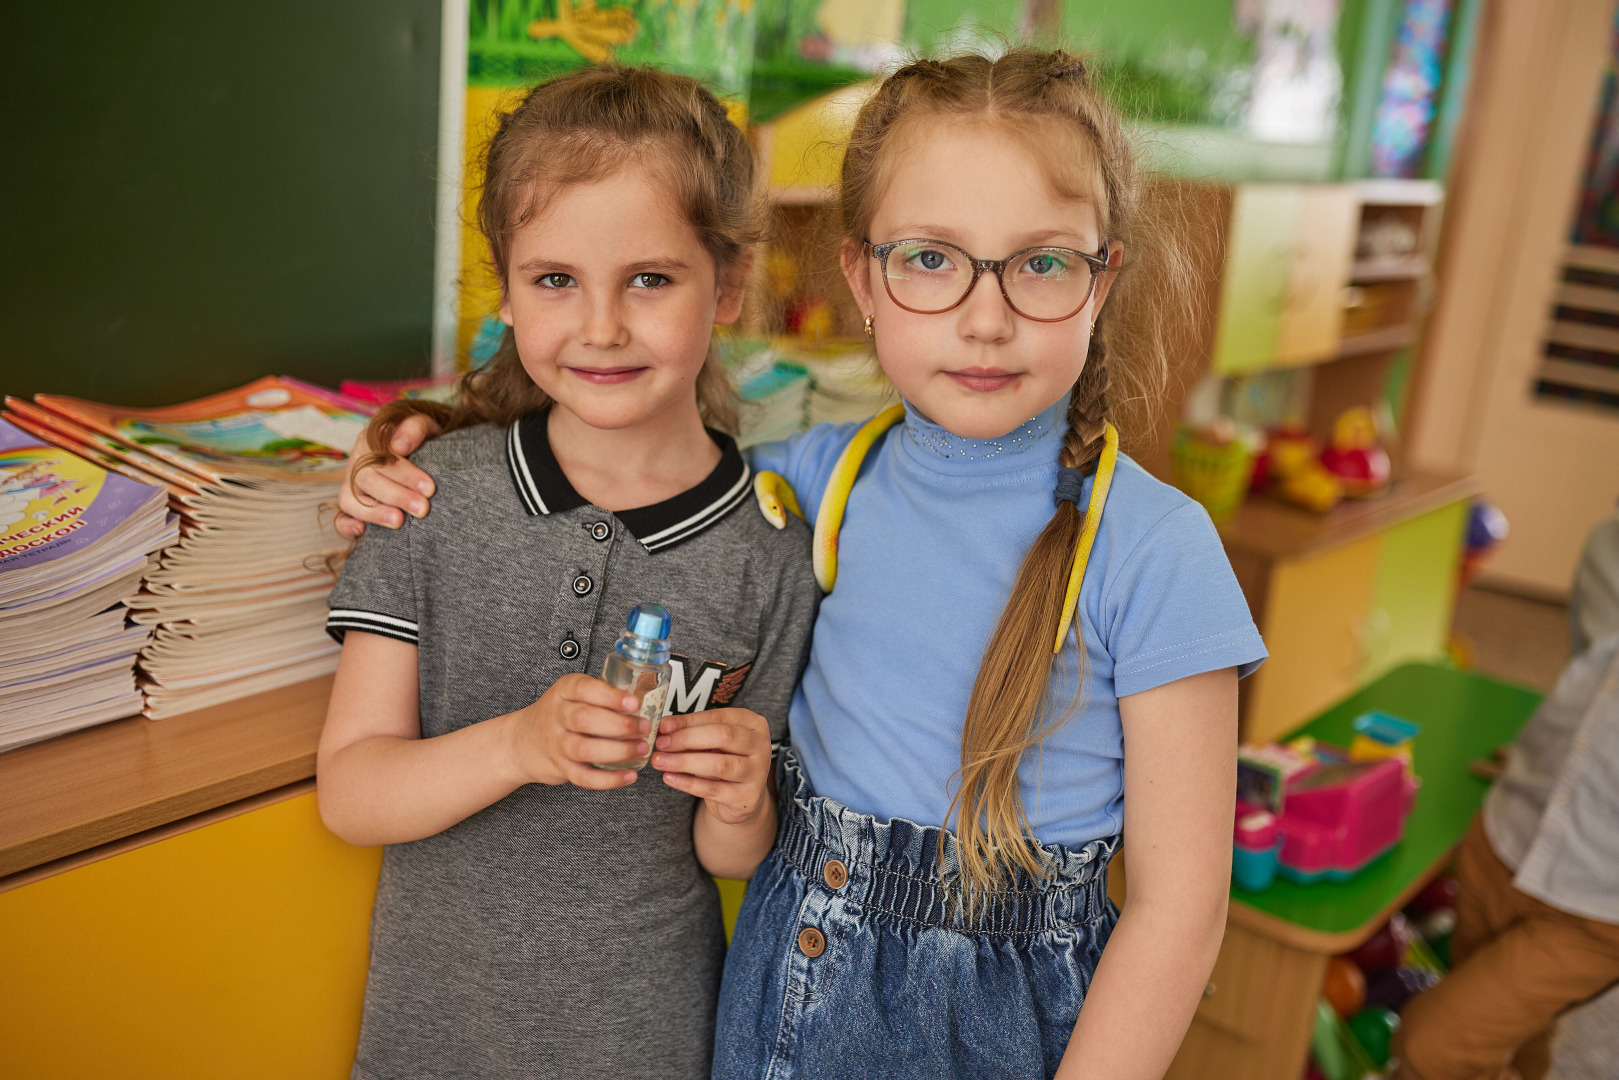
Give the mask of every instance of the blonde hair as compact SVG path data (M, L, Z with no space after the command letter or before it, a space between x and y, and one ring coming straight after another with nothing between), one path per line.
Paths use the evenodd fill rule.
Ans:
M633 159L657 171L721 272L736 265L759 235L752 153L742 132L730 121L722 103L694 79L649 68L610 66L583 69L536 85L512 111L501 116L487 148L477 219L503 292L513 237L561 187L603 179ZM443 432L482 423L507 424L551 402L522 367L512 329L508 326L490 363L461 377L453 405L403 399L387 404L373 417L366 434L372 451L356 463L356 470L394 460L390 440L400 424L411 415L429 415ZM737 427L735 391L713 345L696 381L697 403L706 425L735 434Z
M1093 472L1117 394L1148 408L1161 399L1177 347L1175 322L1189 326L1198 295L1186 255L1176 246L1174 230L1154 231L1149 222L1167 209L1145 190L1137 154L1112 108L1096 87L1082 60L1064 52L1022 47L993 58L973 54L911 62L888 77L859 112L843 162L840 204L844 235L861 243L886 186L897 137L919 135L927 122L954 121L996 125L1024 140L1059 193L1092 202L1103 238L1123 245L1129 260L1094 327L1086 363L1071 392L1059 465ZM1038 877L1047 872L1020 796L1017 773L1024 754L1068 719L1074 705L1049 724L1044 711L1067 581L1084 518L1081 509L1064 500L1026 555L977 673L963 726L958 787L952 805L962 884L969 900L1010 880L1019 869ZM1080 646L1079 685L1084 683L1084 649Z

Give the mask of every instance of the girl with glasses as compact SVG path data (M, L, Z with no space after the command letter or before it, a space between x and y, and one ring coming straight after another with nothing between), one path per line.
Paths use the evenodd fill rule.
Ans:
M1153 405L1197 293L1178 234L1203 223L1170 219L1173 207L1145 189L1130 142L1081 62L1065 53L1026 49L908 64L884 80L858 116L841 169L842 266L882 366L904 403L865 424L825 425L753 452L767 500L800 506L815 529L815 566L824 596L777 776L782 820L775 847L752 877L727 960L718 1021L715 1078L1160 1078L1176 1054L1223 938L1234 804L1237 685L1266 655L1216 533L1202 509L1118 452L1118 432L1148 434L1115 414L1114 402ZM1124 836L1129 839L1130 897L1122 916L1106 897L1106 867Z

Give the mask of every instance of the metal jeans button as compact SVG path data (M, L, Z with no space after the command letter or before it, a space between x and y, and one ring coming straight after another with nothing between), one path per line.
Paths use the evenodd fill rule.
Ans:
M569 637L559 644L559 653L562 658L566 660L573 660L579 655L580 649L579 642Z
M823 869L823 878L827 886L835 891L841 889L847 882L849 877L846 865L839 859L830 859Z
M611 535L611 528L606 522L595 522L589 526L591 537L598 542L606 541Z
M593 588L593 581L589 576L581 575L574 579L572 586L576 594L582 597L590 593Z
M806 927L798 936L798 945L802 953L809 958L819 957L824 951L826 942L824 937L820 931L812 927Z

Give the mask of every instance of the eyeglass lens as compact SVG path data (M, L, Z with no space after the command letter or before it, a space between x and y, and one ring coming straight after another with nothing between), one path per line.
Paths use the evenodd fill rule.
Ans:
M1029 318L1057 320L1074 315L1087 302L1092 288L1093 267L1070 251L1058 248L1035 248L1018 253L1002 274L1006 296L1013 308ZM917 241L902 243L889 251L885 264L886 286L892 298L900 305L921 314L947 311L962 301L973 284L974 273L970 257L960 249L939 242Z

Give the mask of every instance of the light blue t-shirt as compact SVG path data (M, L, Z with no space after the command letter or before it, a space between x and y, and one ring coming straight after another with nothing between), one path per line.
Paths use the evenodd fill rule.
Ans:
M949 433L912 410L873 447L852 490L840 534L836 584L819 609L808 666L789 711L792 743L816 793L883 820L899 817L927 825L945 825L959 765L962 724L976 673L1024 556L1052 515L1066 401L999 440L967 440ZM1079 610L1086 652L1087 685L1078 709L1020 764L1021 795L1034 835L1042 842L1075 846L1123 831L1123 738L1117 699L1200 673L1235 666L1244 677L1267 655L1217 534L1201 506L1121 454L1081 592ZM784 475L812 523L833 466L859 425L819 425L788 440L754 448L754 465ZM1072 701L1078 644L1072 632L1053 669L1047 715L1059 717Z

